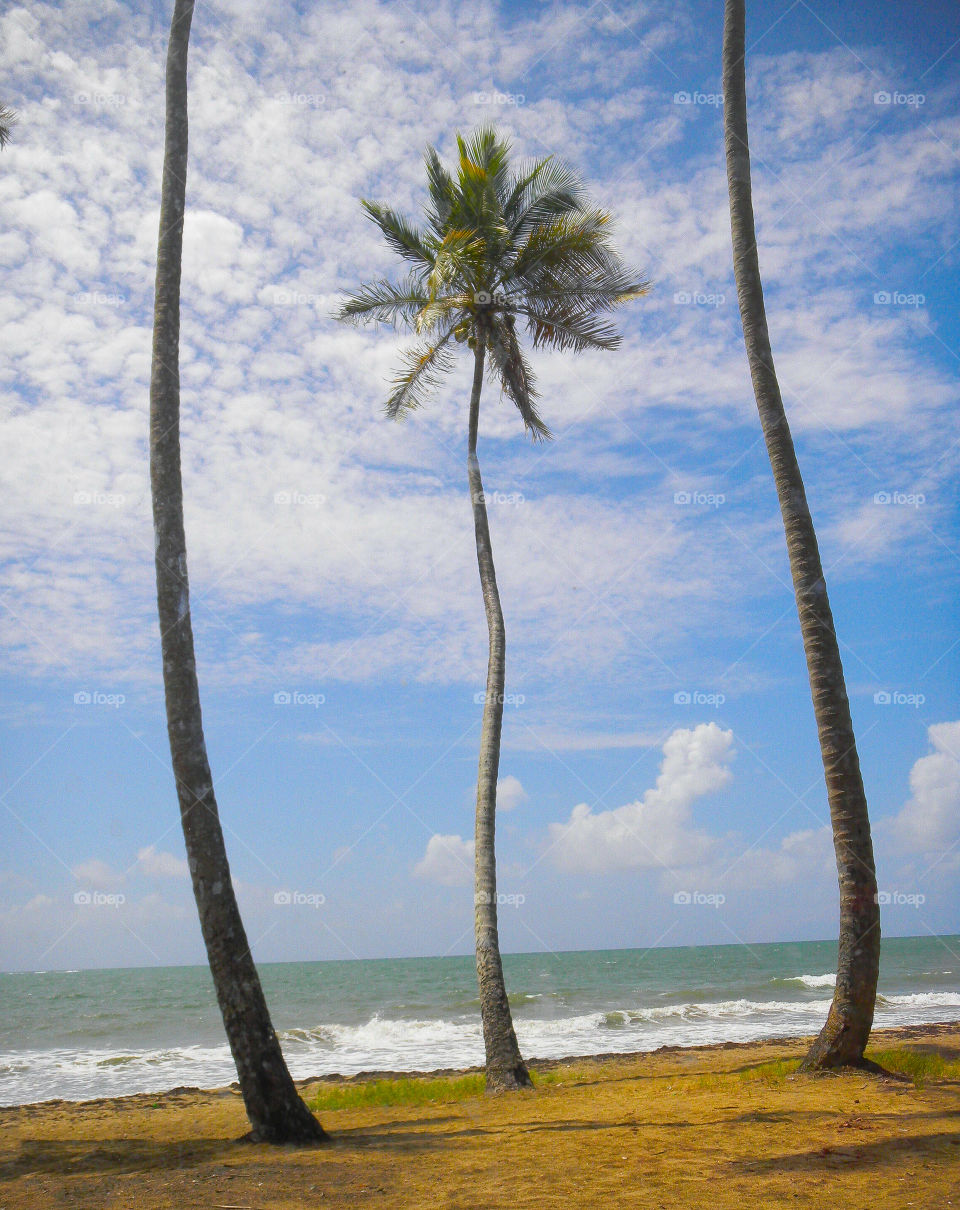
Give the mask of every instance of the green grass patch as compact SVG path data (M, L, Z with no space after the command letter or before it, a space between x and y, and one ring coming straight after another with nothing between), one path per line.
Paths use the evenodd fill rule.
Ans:
M482 1072L458 1077L384 1079L324 1086L315 1092L309 1103L311 1109L318 1111L374 1106L393 1106L455 1103L485 1095L485 1077ZM541 1073L531 1073L535 1086L549 1086L561 1081L562 1075L554 1070Z
M745 1082L757 1082L772 1086L778 1086L783 1084L787 1076L796 1072L800 1065L802 1059L783 1059L766 1062L753 1067L746 1068L738 1073L739 1079Z
M935 1052L920 1051L904 1048L895 1048L886 1050L868 1051L866 1057L888 1070L907 1076L913 1080L915 1087L922 1088L928 1079L941 1079L960 1078L960 1061L947 1059Z

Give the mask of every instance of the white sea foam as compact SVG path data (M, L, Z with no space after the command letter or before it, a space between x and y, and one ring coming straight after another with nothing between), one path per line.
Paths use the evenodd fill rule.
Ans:
M546 1018L520 1017L515 1022L521 1047L526 1057L556 1058L575 1055L651 1050L663 1045L694 1045L816 1033L822 1024L831 1001L819 999L805 1001L736 999L668 1005L619 1005L604 1011ZM0 1054L0 1103L9 1104L56 1098L79 1100L165 1090L179 1086L216 1087L232 1083L237 1076L226 1044L212 1047L188 1046L149 1050L35 1050ZM396 1019L375 1014L362 1024L317 1023L284 1032L280 1037L293 1076L301 1078L338 1072L345 1075L365 1070L413 1071L481 1065L484 1056L479 1019L475 1014L448 1019ZM874 1023L879 1027L960 1019L960 992L937 991L880 997Z
M798 976L786 978L781 982L790 983L798 983L806 987L811 988L834 987L836 982L836 973L828 973L820 975L803 974Z

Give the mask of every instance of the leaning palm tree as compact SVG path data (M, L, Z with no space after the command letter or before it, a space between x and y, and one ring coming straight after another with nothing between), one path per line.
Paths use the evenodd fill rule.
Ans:
M880 933L876 877L870 825L839 648L814 529L775 370L768 333L758 260L752 200L745 83L745 0L726 0L723 46L723 78L725 145L735 277L745 342L756 401L781 508L827 786L840 887L840 927L836 988L827 1021L803 1062L807 1069L865 1065L864 1050L872 1027L879 969Z
M482 722L475 819L475 939L488 1090L497 1091L531 1086L531 1081L518 1047L505 988L498 938L495 851L495 817L505 679L505 635L477 451L480 401L485 369L519 410L526 431L537 441L551 437L537 410L535 381L518 339L518 322L525 324L534 346L575 351L616 348L621 337L606 317L617 305L645 293L649 285L642 276L629 273L609 242L610 214L587 207L587 194L577 173L549 156L511 171L508 142L492 128L479 128L468 141L458 135L459 166L452 175L431 146L425 156L429 196L425 229L418 229L391 208L364 200L363 205L390 245L410 266L409 276L397 286L383 280L364 286L344 303L337 317L353 322L376 321L412 328L422 339L407 355L385 407L388 417L401 419L420 406L428 390L453 366L456 347L466 344L473 353L473 375L468 417L468 479L472 502L479 572L489 637L489 656Z
M234 893L204 740L189 602L180 457L179 378L180 287L188 141L187 102L187 57L194 0L175 0L166 71L166 113L150 392L150 467L155 539L155 565L168 732L188 861L212 978L251 1126L251 1139L268 1142L317 1141L326 1136L297 1093L273 1029Z

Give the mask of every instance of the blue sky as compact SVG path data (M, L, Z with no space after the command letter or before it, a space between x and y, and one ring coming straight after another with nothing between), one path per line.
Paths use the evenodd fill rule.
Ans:
M479 446L507 628L508 672L498 838L504 950L538 950L832 937L836 929L836 881L819 756L779 516L749 383L731 274L719 90L721 4L256 5L199 3L191 51L191 147L183 286L183 452L193 609L207 736L234 875L255 954L262 961L470 952L470 837L486 638L465 480L467 360L406 425L385 421L380 410L402 338L331 321L341 290L398 270L357 203L371 196L416 215L424 199L421 149L429 142L451 157L454 132L495 120L521 157L557 154L583 171L596 203L613 210L621 253L655 280L653 294L622 311L623 345L614 354L533 356L554 443L532 447L515 412L487 388ZM4 99L21 117L0 163L5 513L0 641L4 647L0 965L10 970L195 962L203 955L184 863L162 711L147 470L147 395L168 8L66 2L8 8L0 20ZM874 825L887 934L958 933L960 789L956 592L960 85L960 16L953 5L894 6L797 2L749 6L747 66L757 225L773 347L826 566Z

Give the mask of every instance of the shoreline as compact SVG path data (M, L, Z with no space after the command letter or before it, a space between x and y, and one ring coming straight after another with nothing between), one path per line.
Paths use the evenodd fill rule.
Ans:
M91 1101L50 1101L0 1108L0 1206L5 1210L41 1210L66 1204L77 1210L201 1210L300 1210L333 1206L364 1210L474 1210L481 1205L519 1210L634 1209L638 1205L677 1210L707 1204L714 1210L793 1208L855 1210L878 1203L889 1210L920 1206L960 1207L960 1021L876 1030L868 1052L885 1060L892 1076L857 1070L811 1074L795 1070L813 1035L763 1040L531 1061L536 1088L497 1096L485 1095L480 1079L414 1087L407 1072L399 1085L370 1085L387 1072L297 1082L329 1136L323 1143L277 1146L252 1142L239 1089L179 1089Z
M552 1071L560 1068L621 1063L636 1064L650 1058L682 1057L685 1063L699 1055L774 1047L804 1048L810 1046L816 1034L780 1035L745 1041L723 1041L688 1045L666 1044L652 1049L568 1055L554 1058L532 1057L524 1060L531 1071ZM0 1121L4 1113L21 1109L49 1108L69 1106L90 1107L137 1105L144 1102L189 1094L214 1098L232 1096L239 1097L239 1083L235 1081L217 1086L179 1085L169 1088L76 1100L62 1097L0 1105ZM465 1067L418 1068L412 1069L371 1069L345 1075L337 1072L293 1078L299 1091L324 1085L339 1086L386 1080L452 1079L484 1072L483 1064ZM870 1048L891 1047L899 1042L960 1034L960 1020L894 1026L872 1030Z

